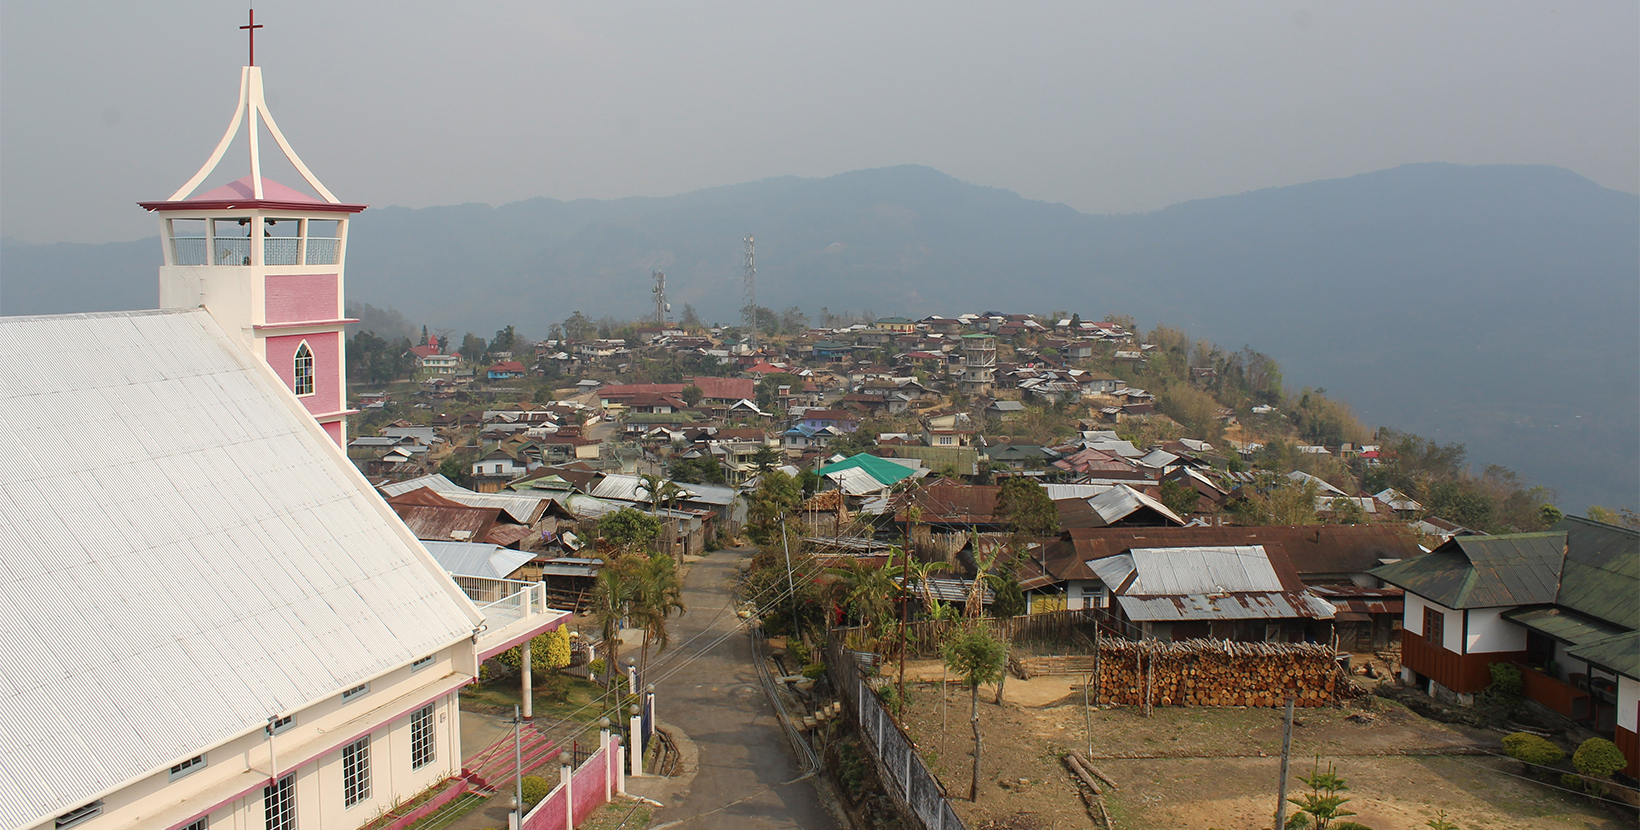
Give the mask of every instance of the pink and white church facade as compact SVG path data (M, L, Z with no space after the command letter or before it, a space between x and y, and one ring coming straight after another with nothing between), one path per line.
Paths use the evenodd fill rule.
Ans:
M366 206L340 202L307 168L280 131L265 104L261 67L243 66L237 108L226 133L200 170L166 200L139 204L160 217L164 259L158 276L161 309L204 307L231 336L239 337L246 348L265 361L338 445L346 446L345 355L344 314L344 272L349 219ZM320 198L262 177L259 123L264 124L282 153ZM192 195L215 170L244 124L247 128L250 175L197 195Z

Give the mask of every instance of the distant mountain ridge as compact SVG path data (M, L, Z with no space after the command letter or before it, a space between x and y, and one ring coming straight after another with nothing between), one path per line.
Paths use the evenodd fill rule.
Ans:
M632 319L649 312L651 269L665 270L674 307L692 302L707 319L734 321L740 304L740 239L756 235L759 305L913 315L981 310L1134 314L1145 327L1160 321L1233 348L1247 343L1279 359L1290 385L1318 384L1350 401L1364 420L1468 444L1474 461L1502 463L1559 490L1568 508L1640 502L1640 196L1607 190L1559 167L1416 164L1357 176L1188 202L1146 214L1099 216L960 181L919 165L865 170L820 179L776 178L665 197L371 209L351 227L348 298L400 310L413 320L487 334L509 323L536 337L574 311ZM10 314L152 306L160 246L151 240L113 245L0 245L0 311Z

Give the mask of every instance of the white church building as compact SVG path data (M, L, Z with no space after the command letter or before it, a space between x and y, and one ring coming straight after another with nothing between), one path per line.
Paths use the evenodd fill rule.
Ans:
M344 455L343 269L349 220L364 206L339 203L303 165L266 111L259 67L244 67L233 124L205 166L171 199L143 205L161 217L165 252L158 311L0 318L0 457L7 461L0 483L0 828L154 828L161 830L355 828L461 770L458 691L475 678L482 660L564 623L569 614L548 608L540 585L495 582L497 601L478 605L446 574ZM261 177L259 121L318 196L307 195ZM195 197L243 125L248 126L251 175Z

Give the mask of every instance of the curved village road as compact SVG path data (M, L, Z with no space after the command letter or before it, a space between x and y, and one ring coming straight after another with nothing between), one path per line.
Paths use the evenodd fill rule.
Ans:
M722 550L691 564L685 579L684 600L687 611L677 619L664 663L655 667L658 674L677 670L657 684L657 714L661 721L681 729L698 748L698 769L688 790L661 799L667 804L652 817L652 825L683 830L710 830L734 828L802 828L806 830L836 830L810 779L799 779L801 773L771 705L759 684L748 637L737 627L742 621L733 613L730 585L735 565L751 551ZM703 651L710 642L723 640Z

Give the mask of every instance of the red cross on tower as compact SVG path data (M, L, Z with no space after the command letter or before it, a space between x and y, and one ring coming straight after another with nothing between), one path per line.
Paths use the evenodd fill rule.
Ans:
M256 29L265 28L262 25L254 23L254 8L249 10L249 25L238 27L239 29L248 31L249 39L249 61L248 65L255 66L254 53L254 33Z

